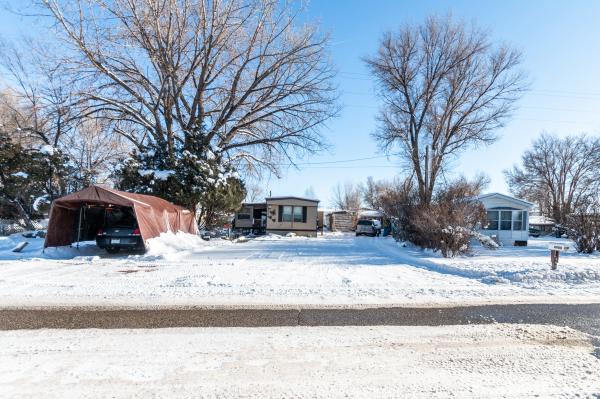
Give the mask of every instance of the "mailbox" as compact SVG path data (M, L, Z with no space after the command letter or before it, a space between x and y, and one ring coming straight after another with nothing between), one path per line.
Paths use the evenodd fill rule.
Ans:
M560 252L569 250L569 246L561 244L554 244L552 242L549 246L550 253L551 259L551 269L556 271L558 263L560 255Z

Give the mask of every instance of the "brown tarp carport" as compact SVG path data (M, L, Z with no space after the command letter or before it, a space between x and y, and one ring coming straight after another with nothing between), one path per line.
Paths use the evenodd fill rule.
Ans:
M97 186L91 186L83 190L66 196L53 201L51 208L49 222L44 247L52 247L69 245L75 241L73 233L77 228L81 207L86 205L105 206L114 206L131 207L134 211L143 241L158 236L164 232L175 232L180 231L188 233L197 234L198 230L194 214L186 209L154 196L130 193Z

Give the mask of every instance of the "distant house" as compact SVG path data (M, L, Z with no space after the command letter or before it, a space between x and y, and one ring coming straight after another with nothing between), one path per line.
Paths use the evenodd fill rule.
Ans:
M487 224L483 227L481 232L494 238L504 245L526 245L529 237L529 213L534 205L527 201L498 193L490 193L479 196L478 198L483 204L487 212Z
M252 232L256 234L267 233L281 234L294 233L298 235L309 236L316 236L318 228L318 200L291 196L273 197L266 198L264 203L248 203L242 204L242 208L236 213L234 221L234 229L244 232Z
M547 235L552 233L556 225L554 219L547 217L542 214L535 214L532 212L529 218L529 227L538 231L543 235Z

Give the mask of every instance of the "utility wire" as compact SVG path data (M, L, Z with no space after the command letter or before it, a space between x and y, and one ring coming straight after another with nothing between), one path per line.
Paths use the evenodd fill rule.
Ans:
M281 166L308 165L306 166L315 165L336 164L341 163L353 162L367 160L379 159L389 157L386 155L381 155L379 156L367 157L363 158L359 158L340 160L329 161L317 162L293 163L276 164L279 166Z

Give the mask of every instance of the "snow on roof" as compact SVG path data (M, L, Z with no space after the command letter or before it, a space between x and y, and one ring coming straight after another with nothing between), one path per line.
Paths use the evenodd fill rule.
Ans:
M317 203L321 201L317 199L315 199L307 198L295 196L273 196L275 197L270 197L266 198L266 201L274 200L278 200L293 199L306 201L315 202Z
M358 215L360 217L382 217L383 215L380 211L374 210L362 210L364 211L360 211Z
M495 192L491 193L489 193L478 196L477 198L481 201L488 199L496 198L525 206L529 208L533 208L534 204L525 200L513 197L508 195Z
M554 219L541 215L534 215L529 217L529 224L540 225L555 225L556 223Z

